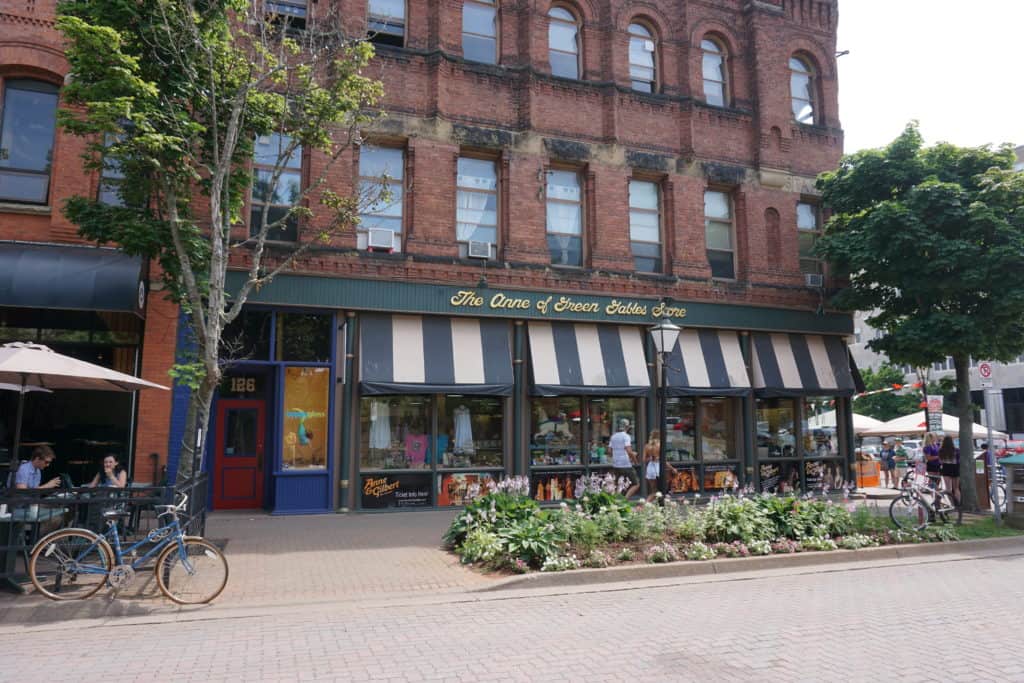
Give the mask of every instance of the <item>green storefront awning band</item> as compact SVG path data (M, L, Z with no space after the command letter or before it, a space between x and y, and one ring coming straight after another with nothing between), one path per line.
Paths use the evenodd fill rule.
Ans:
M144 261L115 249L80 246L0 242L0 306L49 309L143 313L145 305Z

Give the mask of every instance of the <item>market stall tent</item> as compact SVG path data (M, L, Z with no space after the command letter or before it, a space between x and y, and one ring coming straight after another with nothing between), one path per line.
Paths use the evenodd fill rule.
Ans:
M836 427L837 423L836 410L831 410L811 418L808 421L808 426L813 429ZM853 425L855 434L860 434L867 430L882 426L883 422L865 415L853 413Z
M889 436L922 435L927 431L924 411L919 411L912 414L893 419L874 428L861 432L862 435ZM959 418L943 413L942 420L942 431L955 438L959 432ZM988 439L988 428L974 422L972 426L973 438ZM1006 438L1005 434L993 429L993 437Z

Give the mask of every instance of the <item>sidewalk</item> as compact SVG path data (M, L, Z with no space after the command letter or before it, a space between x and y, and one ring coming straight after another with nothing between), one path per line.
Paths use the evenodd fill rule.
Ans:
M460 565L455 557L441 548L441 539L455 511L426 511L413 513L397 513L291 516L227 512L210 515L205 537L222 546L229 561L230 575L228 586L212 607L176 607L160 595L151 571L139 572L133 585L113 600L106 589L87 601L53 602L32 592L23 596L0 593L0 624L41 623L64 620L146 615L218 608L330 602L468 591L485 587L495 581Z

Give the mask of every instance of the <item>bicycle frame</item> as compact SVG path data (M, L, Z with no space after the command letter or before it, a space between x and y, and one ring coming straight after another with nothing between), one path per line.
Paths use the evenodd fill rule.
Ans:
M156 544L149 551L132 561L130 565L133 569L139 569L151 558L157 555L167 546L173 542L179 543L179 548L184 536L177 518L174 517L171 522L149 532L146 537L122 550L116 520L110 520L108 530L102 534L98 534L95 542L81 552L74 560L80 573L101 574L108 574L105 568L77 563L96 547L101 539L107 540L111 545L114 552L114 566L123 564L125 554L130 554L143 545L151 542Z

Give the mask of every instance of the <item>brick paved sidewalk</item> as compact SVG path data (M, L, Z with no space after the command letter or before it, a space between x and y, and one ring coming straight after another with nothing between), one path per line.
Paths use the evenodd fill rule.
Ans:
M465 591L486 586L494 580L462 567L455 558L440 547L441 538L455 512L427 511L413 513L283 516L236 512L211 514L205 537L223 545L231 569L228 587L214 605L231 607L330 602L415 594ZM84 602L55 603L33 593L23 596L0 594L0 624L49 622L63 620L171 613L179 610L160 595L150 570L139 573L134 584L115 599L105 590Z

